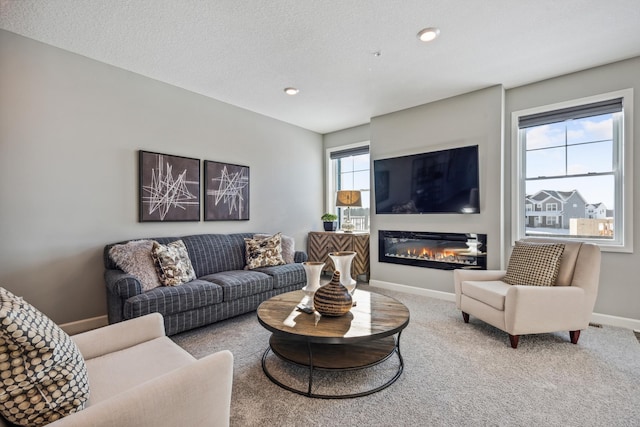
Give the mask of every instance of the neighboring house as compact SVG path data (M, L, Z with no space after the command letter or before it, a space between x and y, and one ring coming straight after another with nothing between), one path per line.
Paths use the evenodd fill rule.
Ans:
M606 207L603 203L597 203L595 204L587 204L585 210L585 218L590 219L603 219L613 215L608 215L608 211Z
M567 191L542 190L532 195L527 195L525 199L526 213L526 227L540 227L559 228L570 229L570 218L585 218L587 203L577 190Z

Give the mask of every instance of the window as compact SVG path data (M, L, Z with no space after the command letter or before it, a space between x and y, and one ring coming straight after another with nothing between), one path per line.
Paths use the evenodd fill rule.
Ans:
M328 179L327 186L328 191L327 198L328 210L337 214L340 227L347 215L347 208L336 208L335 204L336 191L341 190L361 190L362 207L351 207L349 214L352 222L356 226L355 231L365 231L369 229L370 219L370 158L368 145L357 144L348 146L333 148L328 151L329 163L327 174Z
M629 130L625 128L625 117L631 121L631 111L632 89L611 94L560 104L513 113L514 141L518 142L514 155L515 169L514 184L517 195L514 199L514 240L531 236L568 238L594 242L612 250L631 251L631 211L629 207L632 193L631 138ZM525 206L535 204L535 212ZM547 214L540 217L541 211Z

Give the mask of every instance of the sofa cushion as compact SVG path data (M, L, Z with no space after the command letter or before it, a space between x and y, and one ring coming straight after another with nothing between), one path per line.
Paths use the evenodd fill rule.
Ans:
M555 285L558 274L561 259L564 249L564 244L558 243L547 244L545 243L535 243L516 241L515 245L510 257L504 281L512 285L551 286Z
M132 297L126 300L124 306L124 318L132 318L155 312L161 312L164 316L218 303L223 302L223 291L220 286L209 281L201 280L197 279L176 287L159 287Z
M505 305L505 300L507 292L510 289L511 285L499 280L494 281L461 281L461 293L468 297L481 302L501 311L504 311Z
M186 248L182 240L178 240L165 245L153 241L151 253L159 278L163 285L168 286L174 286L186 283L196 278L195 273Z
M253 269L261 267L274 266L286 264L282 256L281 233L278 233L268 238L245 238L246 252L246 261L248 269Z
M245 267L245 256L244 237L249 237L253 234L246 233L241 234L213 234L191 235L182 238L188 252L196 274L197 278L222 271L239 270Z
M270 276L261 272L249 270L235 270L216 273L199 278L222 286L224 301L231 301L243 297L268 291L273 289L274 279Z
M121 244L113 245L109 251L109 255L119 268L126 273L135 276L140 282L143 292L157 287L162 286L157 273L154 261L151 254L154 242L151 240L136 240Z
M88 406L94 405L119 394L147 381L151 380L171 371L190 364L195 360L190 354L177 345L170 339L166 337L161 337L118 351L114 352L86 361L89 380L92 385L91 395L89 399Z
M306 282L306 274L302 265L298 263L296 264L290 264L268 267L263 267L252 270L261 272L273 277L273 285L274 289L278 289L295 284L301 284L302 287Z
M16 424L30 426L42 426L83 409L89 396L89 385L85 362L77 346L66 333L45 315L19 297L0 287L0 379L0 411L7 420Z

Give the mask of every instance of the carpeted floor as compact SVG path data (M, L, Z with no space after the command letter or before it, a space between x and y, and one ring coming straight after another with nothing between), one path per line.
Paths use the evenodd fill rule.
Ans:
M640 426L640 344L631 330L604 326L600 328L592 327L582 332L578 346L569 342L568 332L522 336L517 350L511 349L506 334L473 318L465 325L454 303L425 297L360 286L398 299L410 308L411 320L401 337L401 348L405 363L404 372L397 382L381 392L355 399L333 400L310 399L284 390L270 382L261 369L261 359L270 335L258 322L253 313L174 336L174 341L198 358L222 349L230 349L235 357L231 420L233 426L480 426ZM349 373L327 374L317 380L317 389L349 390L383 380L398 366L395 357L376 368ZM275 372L295 382L301 371L288 367L273 356L268 360Z

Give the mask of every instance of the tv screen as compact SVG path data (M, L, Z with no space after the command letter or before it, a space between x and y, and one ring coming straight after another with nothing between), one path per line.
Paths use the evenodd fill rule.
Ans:
M412 214L435 213L480 213L479 190L478 145L405 156L374 160L374 187L376 214Z

